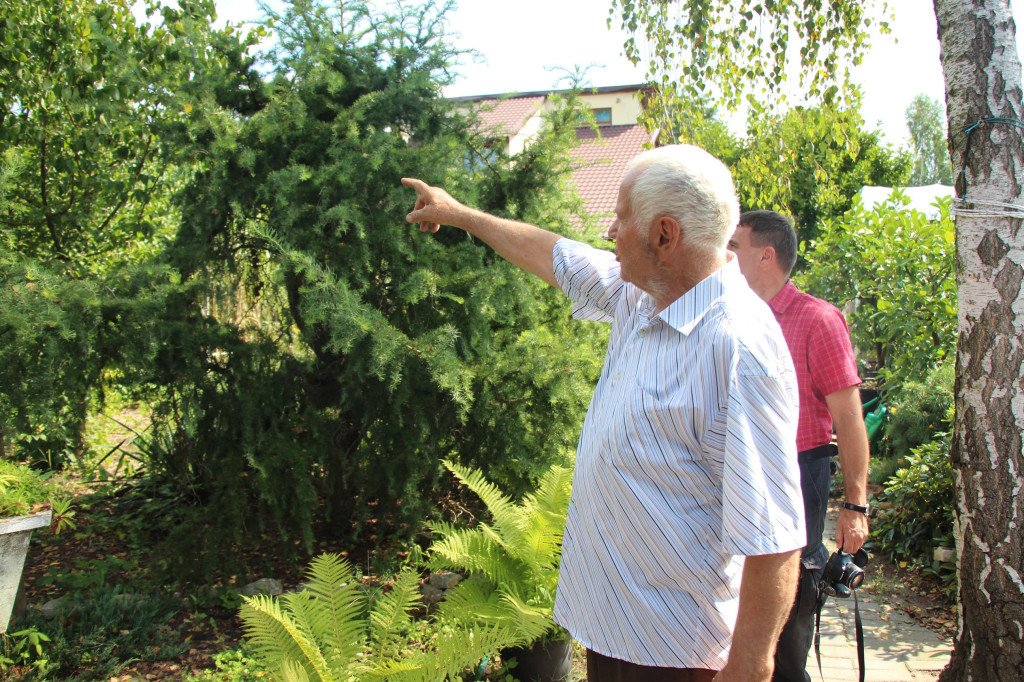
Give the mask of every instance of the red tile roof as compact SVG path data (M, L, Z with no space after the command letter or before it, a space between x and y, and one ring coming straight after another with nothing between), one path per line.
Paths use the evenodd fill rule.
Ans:
M573 180L589 214L598 216L598 222L603 229L607 229L613 221L618 189L627 163L643 150L644 144L656 137L647 133L642 124L600 126L600 140L592 128L584 127L576 129L580 144L572 151L577 167L573 174Z
M545 100L545 96L530 96L528 97L514 97L502 100L494 99L482 100L476 103L480 122L478 129L494 137L506 137L518 133L528 119L540 109Z

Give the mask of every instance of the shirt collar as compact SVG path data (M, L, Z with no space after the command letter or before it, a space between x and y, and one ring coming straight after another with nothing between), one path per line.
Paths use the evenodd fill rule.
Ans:
M746 285L740 270L737 258L731 258L727 263L704 279L664 309L658 315L664 322L684 335L689 334L705 315L713 303L727 291L741 285Z
M799 291L790 279L786 283L783 287L769 302L769 305L772 309L774 313L783 314L796 298Z

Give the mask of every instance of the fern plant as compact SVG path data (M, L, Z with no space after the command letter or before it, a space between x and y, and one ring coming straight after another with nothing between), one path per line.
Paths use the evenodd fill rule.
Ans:
M430 682L455 678L509 641L522 641L516 627L507 622L484 624L461 618L462 602L447 603L431 621L413 621L413 612L417 609L419 576L409 568L398 574L390 591L369 590L357 582L353 567L335 554L323 554L312 561L306 590L276 598L261 595L246 599L240 610L249 643L272 677L283 682L310 682L359 681Z
M441 536L431 547L427 563L434 569L448 569L469 573L470 577L447 595L445 605L455 620L468 619L474 614L480 623L502 623L512 627L520 641L504 643L504 647L517 646L541 639L557 639L565 634L555 623L552 614L560 564L561 544L571 492L571 469L555 465L541 477L537 490L516 503L480 473L445 460L444 465L468 488L481 498L491 515L491 522L468 529L445 523L433 524L433 530Z

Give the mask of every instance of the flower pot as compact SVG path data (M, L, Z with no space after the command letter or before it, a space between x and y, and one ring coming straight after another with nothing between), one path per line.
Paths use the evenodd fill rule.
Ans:
M521 682L560 682L570 679L572 663L572 642L569 638L542 641L528 647L516 647L505 650L502 655L503 660L515 659L517 663L511 674Z
M0 519L0 632L5 634L16 598L31 534L34 529L50 525L52 512L49 510L29 515Z

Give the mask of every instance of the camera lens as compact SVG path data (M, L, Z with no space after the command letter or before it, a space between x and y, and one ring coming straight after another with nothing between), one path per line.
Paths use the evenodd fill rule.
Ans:
M847 583L853 589L859 588L865 577L863 570L858 568L856 571L851 570Z

